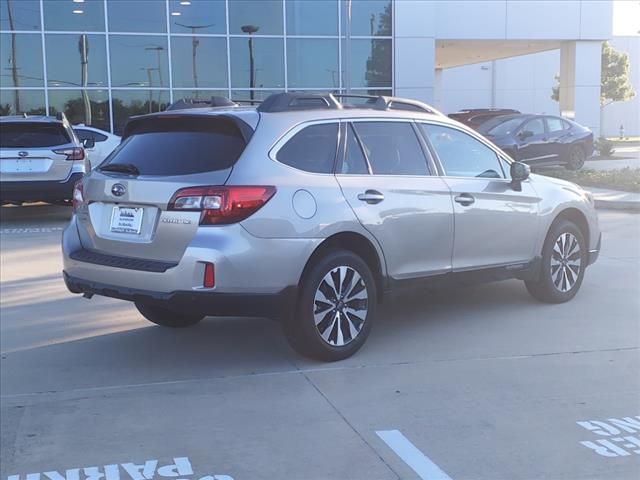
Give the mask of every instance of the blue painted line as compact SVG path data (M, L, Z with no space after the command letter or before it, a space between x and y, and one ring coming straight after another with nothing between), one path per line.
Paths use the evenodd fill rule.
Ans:
M401 459L415 471L422 480L453 480L449 476L425 455L414 445L398 430L388 430L386 431L376 431L376 433Z

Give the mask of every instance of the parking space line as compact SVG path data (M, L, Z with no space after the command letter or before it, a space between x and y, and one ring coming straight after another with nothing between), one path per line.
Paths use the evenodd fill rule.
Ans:
M414 445L398 430L388 430L386 431L376 431L376 433L397 455L415 471L422 480L453 480L449 476L425 455Z

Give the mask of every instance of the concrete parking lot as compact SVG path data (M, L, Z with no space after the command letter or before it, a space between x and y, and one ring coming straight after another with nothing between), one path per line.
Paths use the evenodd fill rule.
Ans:
M322 364L302 359L288 348L277 323L259 319L212 318L191 329L173 331L148 324L129 303L97 297L89 301L67 292L61 278L59 236L70 211L62 207L2 207L1 240L1 477L13 480L140 480L165 477L215 480L273 479L454 479L512 480L525 479L638 479L640 468L640 215L599 211L604 245L600 260L588 270L581 292L570 304L544 305L533 300L518 280L468 288L408 295L384 304L369 341L357 355L340 363Z

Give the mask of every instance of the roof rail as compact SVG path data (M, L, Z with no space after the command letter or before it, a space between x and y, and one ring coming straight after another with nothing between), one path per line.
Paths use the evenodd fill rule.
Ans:
M183 98L176 101L166 108L167 111L174 110L180 110L196 108L217 107L226 107L237 106L237 103L234 102L223 96L213 96L208 99L192 98Z
M346 94L289 92L270 95L257 109L260 112L270 113L300 110L326 109L359 108L370 108L378 110L401 110L421 112L442 115L437 109L416 100L394 97L354 94ZM365 99L363 103L355 105L350 105L338 100L350 98Z
M332 94L322 94L298 92L288 92L271 95L260 104L256 111L269 113L302 110L329 109L339 109L343 108Z

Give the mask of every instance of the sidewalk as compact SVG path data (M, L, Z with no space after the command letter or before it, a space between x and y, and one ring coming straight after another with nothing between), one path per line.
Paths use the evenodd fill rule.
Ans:
M640 213L640 193L634 193L611 190L589 187L582 187L586 190L593 193L596 208L601 209L608 209L623 210Z

